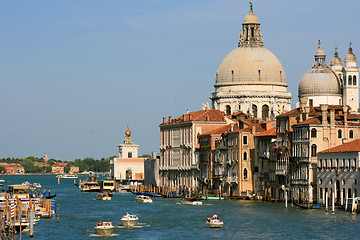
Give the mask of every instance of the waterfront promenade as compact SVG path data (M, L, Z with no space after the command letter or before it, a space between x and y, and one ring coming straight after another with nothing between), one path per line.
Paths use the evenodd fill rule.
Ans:
M115 236L103 239L247 239L357 239L360 233L360 215L353 215L349 212L337 211L333 214L322 210L303 210L290 206L286 209L283 203L272 203L260 201L234 200L222 200L204 201L204 205L196 206L186 206L179 204L177 199L154 198L153 204L143 204L135 202L134 196L129 193L115 193L111 201L96 201L96 193L82 193L73 183L73 179L64 179L58 186L56 176L44 176L28 175L26 176L4 176L8 184L20 183L25 181L38 182L46 189L51 189L51 193L56 193L60 200L60 223L55 219L43 219L35 227L34 239L102 239L94 234L94 226L100 220L104 221L108 220L113 222L117 227L114 232ZM122 229L120 217L127 212L138 215L140 225L132 229ZM224 222L224 227L217 230L204 228L205 219L214 213L218 214ZM28 233L23 233L21 239L30 239ZM80 176L84 181L87 176Z

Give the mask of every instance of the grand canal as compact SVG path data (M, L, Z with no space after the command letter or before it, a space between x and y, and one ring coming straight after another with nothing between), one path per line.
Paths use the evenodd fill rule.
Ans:
M292 207L285 208L283 203L271 203L259 201L231 200L220 200L204 201L204 205L196 206L180 205L178 199L171 199L155 198L153 204L136 203L134 197L131 193L115 193L111 201L96 201L96 193L82 193L74 184L74 179L63 179L58 186L55 176L33 176L3 176L7 180L6 184L17 184L26 181L40 183L44 189L51 189L51 193L56 193L60 201L60 223L55 219L42 219L34 228L34 239L103 239L94 234L94 227L99 220L106 221L111 221L117 226L113 236L104 239L236 239L357 239L360 235L360 215L355 215L340 210L333 213L322 210L303 210ZM138 215L139 219L139 226L131 229L122 229L120 217L127 212ZM224 227L217 230L204 228L205 219L214 213L218 214L224 222ZM22 233L22 239L30 239L28 233ZM86 176L79 177L85 181Z

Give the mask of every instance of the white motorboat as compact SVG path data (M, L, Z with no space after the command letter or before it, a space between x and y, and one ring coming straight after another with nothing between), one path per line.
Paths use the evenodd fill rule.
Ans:
M95 229L96 234L101 235L112 235L115 227L113 226L112 222L106 221L108 222L103 222L99 221L96 226Z
M135 215L131 215L127 213L127 214L122 217L121 220L121 221L125 228L126 227L132 227L136 225L138 221L138 217Z
M56 178L69 179L77 179L78 177L78 175L76 174L64 174L60 175L57 175Z
M212 228L221 228L223 225L223 221L220 221L220 220L217 215L213 214L215 215L211 218L208 218L205 224L205 227Z
M33 185L32 183L33 187L37 188L41 188L42 187L41 184L37 183L33 183Z
M148 203L152 203L153 201L149 196L139 195L136 196L136 200L137 202Z
M98 194L97 195L97 200L111 200L111 196L109 194L105 193L100 193Z
M184 205L202 205L202 201L195 199L187 198L183 198L180 203Z

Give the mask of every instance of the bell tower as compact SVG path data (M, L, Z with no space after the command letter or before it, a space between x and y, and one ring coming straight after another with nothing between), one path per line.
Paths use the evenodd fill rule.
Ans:
M348 48L348 53L345 57L345 66L343 69L343 103L344 105L348 105L351 107L351 111L354 112L359 112L359 70L360 70L357 66L356 56L354 55L353 50L350 42L349 50Z

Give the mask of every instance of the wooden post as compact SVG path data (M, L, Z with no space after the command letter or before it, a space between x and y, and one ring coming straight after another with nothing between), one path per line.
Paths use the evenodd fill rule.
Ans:
M341 198L341 204L343 207L344 203L344 200L343 191L340 192Z
M59 199L58 197L57 211L57 220L59 224Z
M345 209L345 211L347 211L348 205L348 195L346 195Z
M336 211L335 210L335 192L333 192L332 195L332 212Z
M287 209L288 205L288 201L287 194L287 190L285 190L285 206Z
M58 186L60 183L60 177L58 177Z
M355 193L353 193L352 204L352 213L356 213L355 200Z
M328 211L328 192L326 192L326 200L325 198L326 206L326 211Z
M34 221L34 212L32 207L30 206L29 212L30 216L30 231L29 233L30 237L33 237L34 229L33 231Z

